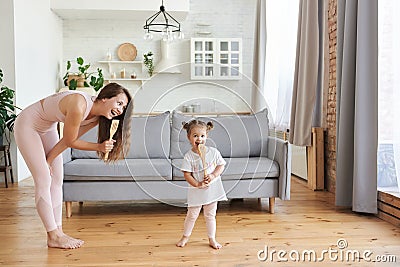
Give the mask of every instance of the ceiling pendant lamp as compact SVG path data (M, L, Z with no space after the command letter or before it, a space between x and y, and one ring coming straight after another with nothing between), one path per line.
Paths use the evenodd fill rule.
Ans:
M160 7L160 11L154 14L146 20L146 24L143 27L145 31L144 40L152 40L153 36L152 32L156 32L161 33L163 41L171 41L174 39L183 39L184 35L181 31L180 23L172 16L166 11L162 0L162 3Z

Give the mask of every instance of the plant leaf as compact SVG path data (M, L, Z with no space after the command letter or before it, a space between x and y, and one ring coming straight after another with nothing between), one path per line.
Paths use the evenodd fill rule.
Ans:
M72 90L76 90L77 86L77 81L75 79L71 79L73 80L70 80L69 85L69 89Z
M77 59L77 63L80 65L83 65L84 61L82 57L78 57Z

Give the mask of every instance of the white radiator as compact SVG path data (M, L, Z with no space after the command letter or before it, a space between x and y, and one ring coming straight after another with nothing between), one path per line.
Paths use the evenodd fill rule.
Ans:
M306 151L306 147L297 146L290 144L292 153L292 166L291 164L292 170L292 174L304 179L307 180L307 162Z

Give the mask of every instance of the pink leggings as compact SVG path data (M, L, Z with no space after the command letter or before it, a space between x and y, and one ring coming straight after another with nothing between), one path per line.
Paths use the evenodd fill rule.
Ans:
M35 202L38 213L45 227L47 232L54 230L62 226L62 206L63 162L62 155L59 155L51 164L53 175L51 176L46 160L47 153L55 146L59 139L55 123L48 122L41 119L41 107L39 102L22 111L18 116L14 128L14 134L17 145L33 177L35 186Z
M209 239L210 238L215 238L216 232L216 221L215 216L216 218L217 204L219 202L213 202L211 203L206 205L193 207L188 207L187 215L184 224L184 231L183 235L189 237L191 234L202 207L203 207L203 211L206 223L207 231Z

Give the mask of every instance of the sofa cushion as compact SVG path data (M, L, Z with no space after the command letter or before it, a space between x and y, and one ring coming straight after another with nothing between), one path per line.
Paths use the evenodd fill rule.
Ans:
M220 151L222 156L226 158L231 158L256 157L262 155L266 155L267 148L268 124L268 119L267 108L257 113L250 115L238 115L214 117L198 117L196 118L205 122L212 121L214 125L214 129L210 131L207 141L207 145L215 147ZM184 155L191 147L187 139L187 133L182 127L182 122L187 122L194 118L187 116L174 111L172 114L171 145L170 156L171 159L183 158Z
M102 161L98 159L76 159L64 165L64 172L65 180L122 180L131 180L135 181L140 180L172 180L171 173L172 173L170 160L166 159L128 159L116 161L114 164L106 164Z
M170 113L169 111L156 116L133 117L132 121L131 136L131 146L127 158L131 159L162 158L166 159L169 157L170 149L170 124L169 119Z
M131 142L130 149L126 158L146 159L149 158L168 158L170 151L170 127L169 118L170 112L166 112L156 116L133 117L131 127ZM72 149L72 159L97 159L98 157L96 151L87 151L76 149ZM98 127L96 126L83 135L80 139L90 142L97 142Z
M263 178L279 177L279 167L278 163L272 160L265 157L254 157L250 158L225 158L227 163L224 171L221 176L222 180L234 180L256 178ZM172 159L173 173L173 180L184 180L183 173L180 168L184 159Z
M82 159L98 159L98 157L96 151L90 151L82 150L71 148L71 151L72 159L77 159L75 158ZM80 139L88 142L92 142L97 143L98 127L96 126L80 137Z

